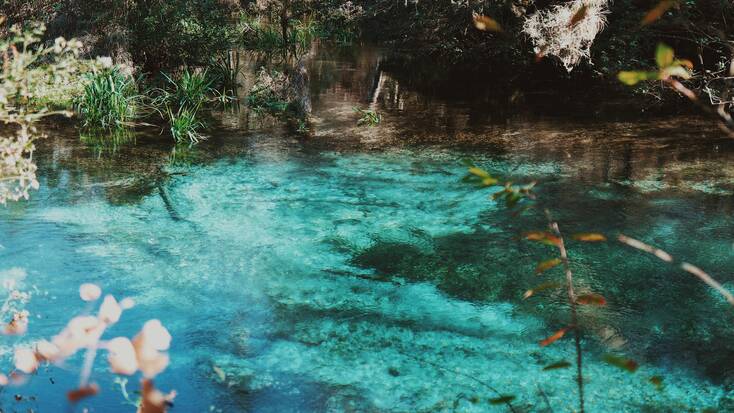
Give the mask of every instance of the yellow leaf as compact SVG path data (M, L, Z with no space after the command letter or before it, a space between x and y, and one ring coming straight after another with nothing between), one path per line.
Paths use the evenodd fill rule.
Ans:
M535 271L536 274L540 274L552 268L553 268L561 263L561 260L558 258L554 258L541 262L536 266Z
M666 68L672 65L674 60L674 53L673 49L669 46L663 43L658 43L656 50L656 63L660 69Z
M587 242L602 242L608 240L603 234L597 233L579 233L574 235L571 237L575 240Z

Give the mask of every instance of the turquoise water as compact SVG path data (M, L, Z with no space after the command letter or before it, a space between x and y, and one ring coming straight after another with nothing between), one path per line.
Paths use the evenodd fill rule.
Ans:
M504 123L480 121L469 104L422 98L413 91L398 93L396 83L379 101L385 124L376 129L343 128L354 121L350 107L359 99L361 83L335 79L314 100L320 131L312 140L298 141L275 129L244 131L233 117L198 149L178 151L174 161L165 138L144 135L114 151L85 146L66 128L55 130L36 152L42 188L29 200L0 211L0 278L15 277L36 294L27 306L32 317L28 336L4 340L3 364L9 367L11 346L56 334L70 317L92 310L78 300L77 285L92 281L119 298L132 297L137 303L107 335L134 335L146 319L159 318L172 333L171 366L155 380L159 388L179 391L173 412L507 412L507 406L490 404L488 399L509 393L518 412L572 411L576 405L573 369L542 372L543 365L574 357L572 340L565 338L542 350L537 343L568 322L563 293L522 300L523 292L546 279L562 277L557 269L540 278L532 273L536 263L552 254L547 248L517 240L522 231L544 228L543 218L534 213L516 217L482 193L460 183L465 157L515 182L539 181L539 202L553 211L565 232L600 231L612 236L621 232L649 241L708 270L728 287L734 287L731 160L734 147L698 120L683 118L634 123L537 119L517 119ZM702 282L619 244L570 245L570 252L579 290L603 293L609 302L606 308L583 308L587 408L591 412L731 411L734 357L732 309ZM3 389L0 400L5 411L65 412L65 391L76 387L82 358L76 357L63 366L43 368L24 386ZM100 356L92 377L101 387L101 395L84 401L75 409L109 413L134 411ZM609 352L634 358L641 367L632 375L603 362ZM663 376L665 389L659 391L647 381L652 376ZM334 70L351 79L350 63L342 61ZM132 377L126 388L134 401L138 380ZM692 128L699 139L684 134Z

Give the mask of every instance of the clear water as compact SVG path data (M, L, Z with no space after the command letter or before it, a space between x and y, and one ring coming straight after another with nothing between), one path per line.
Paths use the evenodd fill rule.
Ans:
M398 92L398 81L376 103L386 116L382 127L356 129L350 107L361 103L375 55L327 57L315 80L315 108L321 119L315 139L300 142L272 128L244 130L234 115L207 142L191 152L178 150L175 163L163 138L143 135L113 152L84 146L68 128L57 129L38 151L43 188L29 201L0 211L1 277L25 272L25 284L41 290L28 306L34 317L24 342L56 334L70 317L88 310L76 296L79 283L94 282L118 297L133 297L138 304L108 334L133 335L147 318L160 318L173 334L172 365L157 380L158 388L178 390L174 412L505 412L508 407L487 402L498 393L515 395L517 411L572 411L576 404L572 369L542 372L543 365L573 357L572 340L564 339L542 350L537 343L568 321L562 293L522 301L522 292L544 280L532 274L534 266L552 251L517 240L520 231L543 228L543 219L532 214L515 218L486 195L459 183L464 170L459 161L469 156L488 169L518 181L538 180L541 203L553 210L565 232L588 230L641 237L705 268L730 287L734 286L731 163L734 147L702 122L688 118L635 122L512 119L501 124L474 113L471 102L448 102L411 90ZM730 411L734 360L732 308L696 279L612 242L607 245L571 245L571 256L580 288L600 292L610 300L607 308L583 310L585 363L588 412ZM80 360L74 358L64 366L44 368L24 386L0 392L3 410L53 412L66 405L64 393L77 384ZM100 358L93 376L103 391L75 408L109 413L133 411ZM636 375L628 374L601 361L609 351L632 357L642 365ZM654 374L665 378L662 392L646 381ZM137 383L133 378L127 386L134 400ZM4 339L6 350L17 341Z

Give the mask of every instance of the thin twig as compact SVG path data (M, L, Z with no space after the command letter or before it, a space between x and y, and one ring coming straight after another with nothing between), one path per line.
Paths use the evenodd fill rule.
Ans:
M551 229L559 239L557 246L559 250L566 277L568 298L571 311L571 327L573 328L576 354L577 376L577 384L579 395L579 409L580 413L584 413L585 409L582 361L581 334L578 324L577 305L576 295L574 290L573 275L570 266L567 251L565 247L564 239L557 223L553 219L549 210L546 209L545 212Z
M728 303L734 306L734 295L726 289L717 281L703 270L698 267L686 262L681 262L679 266L683 270L695 276L718 292L726 299ZM664 251L638 240L619 234L618 239L619 241L629 246L651 254L668 263L673 263L674 259L671 255Z
M702 102L693 91L674 78L669 77L662 80L673 89L687 98L704 112L716 117L719 119L719 128L730 137L734 139L734 121L729 114L724 111L717 110Z
M485 387L493 392L499 397L505 396L501 393L497 389L488 383L470 374L455 370L449 369L441 365L421 358L414 355L398 350L396 351L404 356L429 365L447 372L459 375L472 380ZM514 413L518 413L517 412L514 407L511 403L511 401L506 401L505 403L510 411Z

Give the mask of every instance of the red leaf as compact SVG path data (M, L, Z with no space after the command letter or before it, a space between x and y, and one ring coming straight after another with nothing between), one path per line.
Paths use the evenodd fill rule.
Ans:
M176 395L175 391L167 394L162 393L156 389L151 379L144 379L142 382L142 398L138 413L166 413Z
M540 346L543 347L547 346L558 340L563 337L568 330L568 328L564 328L559 330L549 337L545 339L540 342Z
M678 5L678 0L662 0L658 4L645 15L641 23L642 27L643 26L650 24L657 20L667 11L671 8Z
M627 371L633 374L639 367L638 363L633 360L617 356L610 354L604 355L604 361L614 366Z
M67 397L70 402L74 403L80 400L88 397L93 396L99 393L99 387L95 384L92 384L67 392Z
M603 306L607 303L606 299L602 296L598 294L592 293L587 294L583 294L578 296L576 302L582 305L590 305Z
M531 241L535 241L554 246L559 246L561 242L560 238L548 232L542 231L530 231L532 232L527 232L523 234L524 238Z

